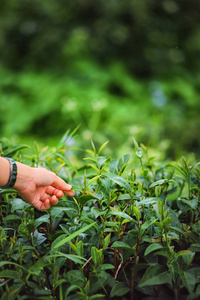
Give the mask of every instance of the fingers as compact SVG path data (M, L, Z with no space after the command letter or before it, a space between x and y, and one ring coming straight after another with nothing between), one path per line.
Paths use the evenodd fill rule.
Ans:
M67 191L71 190L72 186L68 184L62 179L56 175L55 174L54 182L53 180L52 186L54 186L56 188L61 190L65 192L66 191Z
M37 209L41 210L45 210L49 209L51 205L57 205L58 201L58 199L55 195L51 196L45 195L44 196L40 198L40 200L33 204Z
M56 187L50 186L49 185L46 189L46 193L50 195L54 195L58 198L62 198L64 195L63 191L60 190L55 188Z
M50 196L50 204L53 205L57 205L58 201L58 199L54 194L51 198Z
M50 208L51 204L50 205L50 200L48 199L47 198L44 202L40 201L40 200L33 204L35 208L37 208L39 210L46 210Z
M64 193L70 196L74 196L75 195L75 191L71 190L69 191L64 191Z

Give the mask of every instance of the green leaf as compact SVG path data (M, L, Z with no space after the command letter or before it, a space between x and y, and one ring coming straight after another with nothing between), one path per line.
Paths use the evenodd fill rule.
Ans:
M102 271L109 270L115 269L113 268L115 267L111 264L103 264L101 265L96 268L96 272L98 273Z
M164 220L163 219L164 211L163 204L161 200L158 200L157 207L158 213L160 217L160 221Z
M146 271L138 285L140 287L142 287L150 285L158 285L168 283L171 285L171 276L168 270L167 270L162 266L157 264L157 265L150 266Z
M14 146L4 151L5 152L1 155L4 157L11 157L15 155L17 151L27 148L31 148L30 147L24 144L22 144L20 145Z
M97 218L101 215L103 215L108 211L106 210L100 211L97 207L93 207L92 206L91 211L95 218Z
M176 257L182 256L182 257L184 261L187 265L189 268L189 266L192 262L194 258L195 254L195 253L188 250L181 250L183 251L179 251L176 255L178 256Z
M182 271L181 269L180 274L180 276L183 284L187 289L190 294L193 292L196 282L195 277L193 276L194 275L186 271Z
M131 187L129 183L122 177L115 175L117 174L109 173L104 173L106 172L102 173L102 175L108 178L115 183L122 187L126 190L130 192L131 191Z
M189 248L188 250L191 251L196 252L200 252L200 244L192 244Z
M136 217L137 220L139 221L141 217L141 215L140 211L138 207L134 206L133 208L133 212Z
M187 177L187 173L183 168L178 166L174 164L171 164L171 166L172 166L177 170L185 177Z
M113 287L110 293L110 296L111 298L115 296L120 297L126 294L130 291L130 289L127 285L126 283L122 282L117 282Z
M142 236L146 229L152 225L158 220L154 218L149 219L151 220L145 221L145 223L143 223L140 229L140 235Z
M146 256L147 255L154 251L159 250L157 249L161 249L165 248L161 245L163 244L154 243L150 245L149 245L145 251L144 255Z
M29 207L30 207L32 206L21 199L20 198L16 198L14 199L13 199L11 203L12 205L11 212L14 212L16 210L21 210L25 209Z
M158 200L160 198L156 197L148 197L150 198L146 198L140 201L138 201L138 205L150 205L148 204L152 205L155 204Z
M106 296L102 294L95 294L97 295L90 296L89 300L90 299L91 300L95 299L94 300L98 298L104 299L103 298Z
M38 260L34 265L30 267L28 271L31 273L36 275L37 276L38 276L42 269L50 263L47 261L45 261L41 259L42 260Z
M113 215L124 218L125 219L129 220L135 223L137 223L136 220L131 217L127 214L123 212L119 211L110 210L108 214L108 216L111 215Z
M0 189L0 194L8 194L11 193L9 194L17 193L14 189L10 188L8 189Z
M34 223L34 227L37 228L40 224L44 223L48 223L49 225L50 222L49 215L45 214L47 215L43 215L35 220Z
M172 182L174 182L174 180L165 179L161 179L161 180L156 181L149 186L149 188L155 187L156 186L165 184L167 181L167 183Z
M171 230L183 235L184 236L185 236L185 232L179 228L177 227L172 226L168 226L169 230L170 228Z
M51 250L53 250L59 247L60 247L73 239L77 236L91 228L91 227L95 225L96 222L93 222L93 223L86 226L77 231L65 238L61 240L60 241L60 236L52 243ZM59 242L58 240L59 238Z
M102 169L103 164L110 159L103 156L99 156L97 161L98 167Z
M98 156L106 146L107 145L109 141L106 141L100 148L98 152Z
M17 271L13 270L4 270L0 272L0 278L6 278L15 279L19 278L19 275Z
M67 254L60 252L56 252L56 254L52 254L49 256L48 256L49 258L54 257L64 257L74 262L82 265L82 263L83 265L86 260L87 261L86 259L80 256L72 254ZM84 262L83 261L84 259Z
M84 276L82 271L78 270L72 270L68 272L66 272L68 273L64 275L64 277L71 285L75 285L79 287L83 287L85 285L86 279Z
M131 246L124 242L120 241L116 241L112 244L112 248L117 248L115 247L120 248L126 248L133 251L133 248Z
M193 202L186 199L178 199L177 202L178 205L180 201L181 202L189 206L192 210L196 210L198 202L196 200L195 202L195 206Z
M19 296L19 293L21 289L25 284L26 283L21 283L23 284L16 284L12 285L9 289L9 291L7 295L7 299L12 300L14 300L19 297L16 296Z
M88 186L97 180L102 176L100 175L98 175L94 177L87 182L87 186Z
M139 146L135 138L133 136L133 140L135 148L138 149L139 147Z
M163 226L164 225L166 225L170 224L173 220L173 218L172 217L168 217L166 218L162 221Z
M28 270L22 266L16 263L15 263L8 261L3 261L1 262L0 263L0 267L1 267L8 264L9 265L13 265L17 266L17 267L22 269L26 272L28 272Z
M11 221L16 220L14 221L19 220L21 220L20 216L11 214L11 215L6 216L3 220L4 222Z
M81 195L78 199L78 201L82 207L85 206L86 203L91 200L96 199L93 195L94 194L83 194L85 195Z
M103 249L105 250L108 246L110 242L111 234L109 234L104 238L103 243Z
M121 194L118 198L117 200L130 200L131 198L130 194Z
M94 263L97 264L99 260L102 256L102 250L101 249L97 249L97 248L93 246L91 249L91 255Z
M142 158L143 154L142 147L141 149L140 147L136 149L136 155L140 158Z

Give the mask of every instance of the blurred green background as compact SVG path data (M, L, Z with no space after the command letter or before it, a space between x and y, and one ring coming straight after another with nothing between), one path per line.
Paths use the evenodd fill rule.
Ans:
M109 139L108 153L115 156L130 152L133 147L133 135L140 143L149 144L156 154L165 159L176 159L181 155L192 154L199 158L200 106L199 96L200 84L200 0L194 0L84 0L1 0L0 6L0 138L6 137L15 143L27 143L31 145L34 139L43 145L55 145L68 128L72 131L80 124L77 137L70 143L76 147L89 147L91 138L98 146Z

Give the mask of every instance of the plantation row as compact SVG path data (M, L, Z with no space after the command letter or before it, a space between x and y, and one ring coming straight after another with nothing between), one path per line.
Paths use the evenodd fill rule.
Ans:
M25 153L25 145L12 146L5 140L1 140L0 145L1 156L11 156L16 160L28 163L32 166L44 166L57 173L64 179L71 184L76 192L75 196L62 199L58 205L44 212L38 211L22 200L14 190L0 190L0 300L43 299L75 300L88 299L172 299L191 300L200 298L200 265L199 261L200 245L200 208L199 204L200 188L200 175L199 164L187 162L183 156L178 163L157 164L155 157L149 156L149 149L134 140L135 149L129 154L125 155L119 159L103 156L107 142L97 150L92 142L92 150L86 150L87 156L81 163L68 158L70 148L61 142L53 149L45 148L41 150L37 147L35 153L30 156ZM135 168L134 158L137 158L141 168Z

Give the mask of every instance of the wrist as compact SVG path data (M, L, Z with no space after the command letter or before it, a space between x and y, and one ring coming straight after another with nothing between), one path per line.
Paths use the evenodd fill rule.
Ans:
M17 166L15 161L11 158L4 157L3 160L1 157L1 167L3 171L4 172L2 172L5 177L5 180L4 178L2 183L2 177L1 180L1 184L0 188L6 189L7 188L13 188L14 185L16 181L17 175Z
M34 173L32 169L34 169L29 166L19 162L16 162L17 168L17 176L16 181L13 187L15 189L18 191L21 191L25 189L28 185L29 184L33 181L33 175Z

